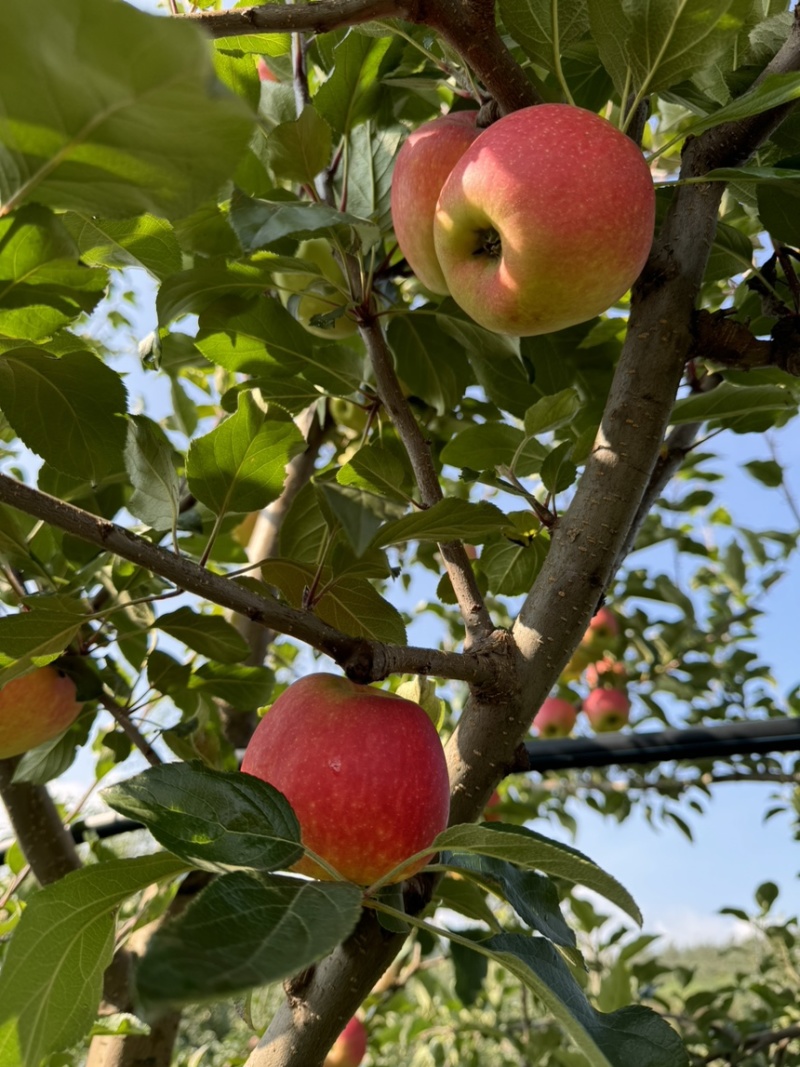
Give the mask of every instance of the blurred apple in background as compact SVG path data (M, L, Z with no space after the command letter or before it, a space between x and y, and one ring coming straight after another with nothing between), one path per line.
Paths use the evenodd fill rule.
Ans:
M625 689L628 679L628 673L625 664L621 661L614 660L606 656L600 660L590 664L586 667L585 676L586 682L590 689L603 688L614 688Z
M433 223L437 202L443 185L455 165L480 132L476 127L477 111L460 111L443 116L419 126L405 141L396 159L391 188L391 208L394 230L400 249L417 277L431 291L438 294L447 294L449 290L440 266L434 246Z
M649 168L639 148L617 128L597 114L568 104L543 104L511 112L484 130L461 156L442 187L434 218L434 249L448 290L462 309L482 327L510 336L532 336L558 331L604 312L626 293L643 268L652 243L655 213L655 192Z
M569 736L574 727L577 717L577 708L569 701L559 698L552 697L545 700L533 719L533 727L540 738L551 739Z
M328 241L322 238L314 238L300 243L295 254L296 258L306 260L322 273L282 272L274 274L274 282L282 302L308 331L316 336L333 341L351 336L357 331L357 325L353 318L344 313L325 326L311 324L310 319L346 307L348 303L348 287L342 268L334 256Z
M365 1055L367 1044L367 1031L361 1020L354 1016L348 1023L333 1045L324 1062L323 1067L358 1067Z
M631 704L627 694L618 689L593 689L583 703L583 709L595 733L616 732L628 723Z

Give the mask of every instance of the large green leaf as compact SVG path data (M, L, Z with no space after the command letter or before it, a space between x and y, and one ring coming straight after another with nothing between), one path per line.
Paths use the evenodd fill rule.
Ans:
M508 862L523 869L535 870L592 889L622 909L637 922L641 923L641 914L633 899L620 883L578 850L522 827L502 824L472 826L467 824L459 824L444 831L436 838L433 848L490 857Z
M203 1000L215 1000L294 975L329 953L352 932L360 915L361 889L349 883L328 883L276 877L255 878L240 871L217 878L196 900L183 915L160 928L152 938L135 975L137 991L144 1007L156 1010Z
M405 625L401 614L394 605L381 596L369 580L348 575L330 586L315 605L314 611L322 620L348 634L401 645L406 643Z
M769 74L755 87L705 118L693 122L683 131L687 135L697 135L724 122L734 122L782 105L800 98L800 73L794 72L782 74Z
M48 336L83 312L91 311L100 299L107 284L107 275L104 270L89 269L79 261L77 246L60 219L38 205L28 205L7 218L0 218L0 333L16 338L39 340Z
M220 615L198 614L188 607L182 607L172 612L161 616L156 620L158 628L177 640L210 659L225 663L239 662L245 658L248 652L247 643L235 627Z
M468 385L472 383L472 371L462 345L442 328L434 316L407 314L393 317L387 332L387 338L395 358L398 376L411 393L420 397L442 414L455 408L460 402Z
M639 1005L626 1007L607 1015L594 1009L554 946L547 939L516 934L499 934L482 943L483 947L533 991L582 1051L589 1067L686 1067L689 1059L678 1033L654 1011Z
M172 227L166 220L149 215L143 215L128 219L101 219L68 212L63 218L64 225L76 241L82 260L91 265L121 268L132 266L145 268L156 278L161 279L179 271L182 265L180 248Z
M405 129L400 126L379 127L369 120L352 130L349 140L350 162L347 174L347 209L356 216L374 221L383 233L391 229L390 197L393 166Z
M0 39L3 43L3 61L0 65L0 199L7 211L25 198L100 217L124 217L146 213L178 218L215 194L234 169L248 142L253 120L245 104L222 87L213 74L208 43L200 30L186 22L147 15L129 5L108 0L30 0L22 6L4 4L0 9Z
M379 87L378 74L380 64L392 40L390 36L377 38L351 30L333 50L334 68L329 78L321 85L314 98L314 105L338 136L345 135L355 126L373 115Z
M51 662L61 654L76 635L85 621L84 609L79 601L71 601L64 597L41 597L28 600L29 610L0 618L0 685L36 667L40 667Z
M738 386L724 382L711 392L684 397L675 403L670 419L673 424L705 421L711 419L728 419L756 412L783 411L797 408L797 400L789 389L778 385Z
M157 530L173 530L177 521L179 508L180 484L175 465L174 450L163 430L154 422L142 414L129 417L127 443L125 451L125 463L134 492L127 503L128 510L138 519Z
M330 159L332 143L331 129L313 106L307 105L298 118L276 126L268 136L265 148L265 159L278 178L301 183L309 183L326 167Z
M496 506L485 501L475 503L458 499L444 499L425 510L414 512L384 526L374 540L374 546L382 548L415 540L446 542L459 539L478 544L507 525L507 519Z
M192 493L218 515L233 511L253 511L262 508L279 496L284 484L286 467L291 458L305 448L305 440L293 421L267 413L257 404L249 392L239 393L237 411L208 434L192 442L187 459L187 479Z
M36 348L15 348L0 355L0 407L11 425L25 444L59 471L97 483L108 474L122 470L127 428L125 418L127 394L119 375L88 351L72 351L58 358Z
M114 954L115 911L126 898L153 883L178 875L186 864L165 852L131 859L106 860L70 874L30 897L21 921L7 949L0 979L0 1067L39 1067L44 1056L79 1043L94 1022L102 993L103 975Z
M589 24L586 0L560 0L556 4L551 0L500 0L499 8L504 24L532 60L550 70L557 69L560 55L569 44L582 36L588 28Z
M304 238L318 236L337 236L348 243L354 234L358 234L364 247L368 248L377 242L379 233L375 225L350 213L341 211L324 203L305 203L280 200L252 199L238 194L231 204L230 220L242 246L248 252L264 249L285 237Z
M266 871L288 867L302 856L299 824L285 797L269 784L248 774L211 770L198 763L174 763L151 768L132 778L103 790L104 800L115 810L146 825L155 838L169 851L197 867L215 872L239 869Z

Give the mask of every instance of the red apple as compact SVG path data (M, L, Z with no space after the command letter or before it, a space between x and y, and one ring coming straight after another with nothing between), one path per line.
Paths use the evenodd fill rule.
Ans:
M617 731L627 724L629 717L630 701L625 692L618 689L607 689L599 688L591 691L583 703L583 709L594 731L598 733L613 732Z
M489 799L485 807L483 814L483 821L490 822L497 822L502 821L502 814L497 810L502 803L502 799L498 791L494 790Z
M630 287L644 266L652 241L655 210L654 184L639 147L606 120L591 112L565 104L546 104L514 111L487 128L461 156L443 186L435 214L434 229L435 251L452 298L479 324L504 335L527 336L552 332L587 320L611 307Z
M617 637L620 629L618 619L612 610L604 606L599 609L592 618L583 639L583 643L589 643L596 639L607 640Z
M438 198L443 185L454 166L479 133L475 126L477 111L463 111L440 117L424 124L410 134L397 155L391 185L391 210L395 234L400 248L412 269L423 284L434 293L447 294L449 290L438 261L434 246L433 220Z
M604 656L602 659L587 666L585 676L586 682L591 689L604 688L625 688L628 676L626 667L623 662L614 660Z
M552 697L545 700L533 719L533 725L539 737L551 739L568 736L574 728L577 716L577 708L567 700Z
M360 1019L354 1016L348 1023L331 1048L324 1062L323 1067L358 1067L362 1060L366 1051L367 1041L367 1031Z
M283 692L259 724L246 750L241 770L271 783L287 797L300 822L303 842L351 882L367 885L381 878L408 857L427 847L447 824L449 809L449 779L443 749L432 721L419 705L394 694L321 672L298 680ZM302 858L293 869L323 879L331 877L309 857ZM404 869L397 881L418 871L427 861L423 859Z
M76 689L73 680L52 667L47 666L11 680L0 688L0 759L21 754L58 736L77 718L82 706L76 699Z

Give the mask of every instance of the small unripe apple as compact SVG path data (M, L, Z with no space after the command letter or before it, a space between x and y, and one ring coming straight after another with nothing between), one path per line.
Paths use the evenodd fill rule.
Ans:
M347 1024L330 1050L324 1062L323 1067L358 1067L365 1055L367 1044L367 1030L359 1018L354 1016Z
M583 703L583 709L594 731L598 733L613 732L618 731L628 723L630 708L630 701L626 693L618 689L609 689L599 688L591 691Z
M449 291L434 248L433 223L436 206L442 187L454 166L480 132L476 127L477 111L460 111L440 117L424 124L410 134L398 153L393 173L391 191L391 210L394 229L400 249L419 280L434 293L446 295Z
M577 709L571 702L560 698L553 697L545 699L533 720L533 726L539 736L548 739L560 738L568 736L574 728L577 716Z
M296 257L307 261L319 268L321 274L297 272L283 272L274 274L274 281L282 301L290 309L297 319L310 333L331 341L351 336L357 331L357 324L346 312L334 320L329 327L313 325L309 321L316 316L323 315L347 305L347 283L341 267L333 255L329 242L321 237L300 242L296 252Z
M321 672L298 680L281 694L259 724L245 752L241 770L268 782L285 795L299 819L303 843L350 881L364 885L377 881L412 855L428 847L447 824L449 812L449 782L444 752L434 724L419 705L394 694ZM303 857L293 869L326 880L331 876L309 857ZM428 862L424 857L404 869L394 880L409 877Z
M76 699L76 688L73 680L53 667L47 666L11 680L0 688L0 759L19 755L59 735L77 718L82 706Z
M585 678L588 685L591 689L602 688L614 688L625 689L628 678L627 668L623 662L614 660L606 656L600 660L590 664L586 668Z
M434 245L442 273L453 299L480 325L504 335L529 336L553 332L587 320L608 309L630 288L644 266L652 241L655 213L655 193L650 171L638 147L608 121L589 111L566 104L543 104L511 112L486 129L461 156L442 187L434 219Z

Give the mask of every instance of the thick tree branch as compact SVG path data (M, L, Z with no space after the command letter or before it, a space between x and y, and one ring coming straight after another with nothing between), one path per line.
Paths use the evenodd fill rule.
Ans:
M422 6L420 0L318 0L318 2L297 4L268 4L222 11L202 11L181 17L199 25L214 38L265 33L325 33L370 21L396 18L411 22L420 21L418 14Z
M393 359L380 324L374 317L364 318L359 328L372 364L378 394L407 452L417 481L422 505L427 508L444 498L432 457L429 443L424 437L403 392L394 369ZM470 561L461 542L450 542L439 546L466 628L468 649L473 642L486 640L495 629L478 587Z
M13 776L18 762L17 758L0 760L0 798L5 806L21 849L37 880L44 886L81 867L81 863L71 836L62 821L46 787L25 782L14 783Z
M491 659L479 651L462 654L423 648L397 646L350 636L330 627L309 612L292 609L273 599L260 595L231 579L220 576L119 526L4 475L0 475L0 501L116 555L135 563L173 583L176 587L248 617L257 623L298 639L327 654L354 680L364 682L379 680L395 673L430 675L471 682L488 680L492 672Z

